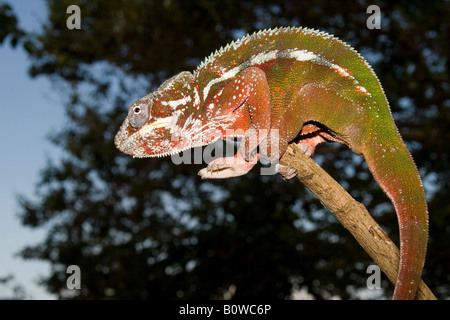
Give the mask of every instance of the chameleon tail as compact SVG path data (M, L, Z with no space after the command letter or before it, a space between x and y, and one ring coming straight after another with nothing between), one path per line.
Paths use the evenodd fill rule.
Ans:
M417 168L408 150L394 126L385 123L382 130L370 131L370 137L364 145L362 152L375 179L391 200L397 213L400 231L400 264L393 299L414 299L418 288L425 259L428 235L428 219L426 199L424 191Z

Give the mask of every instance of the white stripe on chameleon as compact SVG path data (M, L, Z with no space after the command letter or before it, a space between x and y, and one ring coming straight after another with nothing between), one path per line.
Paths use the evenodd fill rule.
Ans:
M212 86L215 84L226 80L232 78L238 73L242 70L241 65L239 66L234 68L230 70L225 73L219 78L214 79L208 83L205 87L203 91L203 101L205 101L208 94Z
M157 128L164 127L172 123L173 118L174 119L173 115L168 117L162 118L152 123L144 125L140 130L131 135L128 139L133 140L134 140L136 134L137 135L143 137L144 137L152 131Z
M324 60L320 58L312 52L305 50L293 50L288 53L289 56L299 61L304 61L317 60L318 62L322 60Z
M277 58L277 54L279 50L275 50L265 53L260 53L254 56L250 59L249 66L265 63L265 62L276 59Z
M244 62L240 65L224 73L221 77L211 80L205 87L203 91L203 101L205 101L213 85L234 77L241 71L248 67L261 64L276 59L294 59L301 62L308 61L312 61L318 64L323 65L336 70L342 77L351 77L350 73L345 69L321 57L310 51L294 49L288 49L284 50L275 50L263 53L256 54L248 60Z
M194 89L194 102L193 107L197 109L200 107L200 102L199 91L198 86L195 86Z
M250 59L246 61L240 65L230 70L224 74L219 78L214 79L208 83L205 87L203 91L203 100L205 100L212 86L217 83L224 81L233 77L241 71L246 68L255 65L261 64L271 60L277 59L278 50L270 51L270 52L256 54Z
M186 96L186 97L176 100L166 101L162 101L161 104L165 106L167 106L167 105L173 109L174 110L180 105L185 104L191 101L191 97L190 96Z

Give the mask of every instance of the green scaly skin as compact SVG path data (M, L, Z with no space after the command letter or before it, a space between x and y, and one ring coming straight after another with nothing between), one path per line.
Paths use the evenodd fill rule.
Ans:
M414 299L420 279L425 258L428 234L426 200L422 184L416 167L394 124L384 92L371 67L354 49L329 34L305 28L281 28L262 31L247 36L220 49L205 60L194 73L183 72L166 81L158 90L143 97L133 104L115 140L117 147L122 151L137 157L167 156L190 148L209 144L219 139L241 138L241 145L235 157L216 159L198 173L203 179L236 177L247 173L260 158L275 164L286 150L289 143L298 143L308 154L312 154L317 144L328 140L346 144L357 154L364 157L375 179L391 200L397 213L399 220L401 260L393 299ZM286 178L291 178L296 174L290 169L277 164L277 170Z

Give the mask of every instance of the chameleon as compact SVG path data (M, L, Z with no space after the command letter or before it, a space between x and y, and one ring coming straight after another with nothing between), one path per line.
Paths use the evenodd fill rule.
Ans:
M400 235L400 261L393 299L415 299L425 260L428 238L428 214L425 194L418 170L394 122L386 96L378 78L369 64L356 50L335 36L315 29L300 27L280 27L259 31L236 40L217 50L204 60L194 72L184 71L165 81L157 90L142 97L130 106L126 117L115 137L115 144L120 151L138 158L169 156L191 148L211 144L219 139L241 141L235 155L215 159L198 173L203 179L228 178L242 176L251 170L258 160L276 164L276 171L287 180L295 176L295 170L277 163L290 143L295 143L311 156L319 143L331 141L345 144L356 154L364 158L373 177L394 205L398 220Z

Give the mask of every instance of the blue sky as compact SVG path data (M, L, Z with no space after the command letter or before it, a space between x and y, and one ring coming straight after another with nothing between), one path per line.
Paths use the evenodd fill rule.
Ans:
M39 278L49 273L51 267L47 263L36 261L25 261L15 254L26 245L39 243L45 237L46 229L34 230L22 226L17 216L20 211L16 198L18 194L22 194L34 200L35 186L39 179L39 171L43 169L48 159L54 159L60 157L61 151L48 142L46 136L51 132L61 127L64 122L64 111L61 97L49 81L43 78L31 79L27 73L30 63L25 52L21 48L12 49L5 43L0 48L0 148L1 152L0 179L0 278L10 274L14 275L14 283L22 285L31 299L50 299L55 298L36 283ZM45 0L20 0L9 2L19 19L20 26L28 31L37 31L46 19L47 14ZM0 286L0 297L12 296L4 286Z

